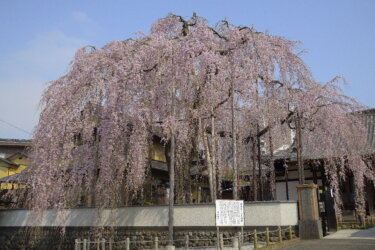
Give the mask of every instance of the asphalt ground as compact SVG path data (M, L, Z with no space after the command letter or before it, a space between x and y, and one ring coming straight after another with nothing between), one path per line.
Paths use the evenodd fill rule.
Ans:
M302 240L295 244L280 247L279 249L295 250L299 249L306 250L347 250L368 249L375 250L375 227L369 229L363 230L341 230L324 238L320 240Z
M362 239L323 239L321 240L308 240L300 241L299 243L294 245L277 248L278 249L295 250L299 249L306 250L353 250L362 249L367 250L367 249L371 250L375 250L375 239L366 240Z

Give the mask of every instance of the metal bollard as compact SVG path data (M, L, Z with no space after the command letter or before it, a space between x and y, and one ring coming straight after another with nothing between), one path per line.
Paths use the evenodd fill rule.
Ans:
M267 226L266 231L266 237L265 235L266 239L266 246L268 247L270 245L269 236L269 229Z
M158 250L158 243L159 245L158 241L158 237L156 236L154 240L154 249L157 250Z
M282 233L280 225L278 228L278 242L282 242Z
M126 238L126 240L125 244L126 250L130 250L130 239L128 238Z
M254 245L254 249L257 249L258 248L257 239L257 231L255 228L253 232L254 236L254 243L253 241Z
M189 248L189 235L185 235L185 250L188 250Z

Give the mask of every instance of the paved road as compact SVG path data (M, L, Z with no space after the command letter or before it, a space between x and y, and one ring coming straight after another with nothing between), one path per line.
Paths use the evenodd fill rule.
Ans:
M365 230L341 230L331 235L325 237L324 239L371 239L375 240L375 227L370 228Z
M300 249L305 250L353 250L362 249L367 250L367 249L371 250L375 250L375 240L349 239L351 240L345 239L346 240L340 239L325 239L321 240L310 240L302 241L298 244L291 246L287 246L277 249L296 250Z
M301 241L297 244L283 247L278 249L295 250L299 249L308 250L347 250L368 249L375 250L375 227L365 230L343 230L339 231L320 240L307 240Z

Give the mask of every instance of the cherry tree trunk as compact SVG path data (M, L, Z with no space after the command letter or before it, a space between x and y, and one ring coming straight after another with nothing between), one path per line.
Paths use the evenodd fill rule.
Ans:
M211 146L212 166L212 173L213 191L212 202L216 202L215 201L217 197L217 172L216 151L217 153L216 146L216 138L215 121L215 117L213 112L212 111L211 120Z
M275 174L274 162L273 151L273 146L272 133L272 129L270 129L269 132L269 148L270 160L269 158L270 164L270 182L271 196L271 200L276 200L276 191Z
M263 194L263 184L262 171L261 156L262 158L261 151L261 141L260 137L257 137L257 155L258 165L257 163L258 169L258 175L259 193L259 200L263 200L264 199ZM257 124L257 135L259 132L259 124Z
M303 150L302 145L302 132L300 116L297 113L296 126L296 134L297 160L298 172L299 184L303 184L305 183L304 172L304 167L302 155Z
M232 97L232 111L231 109L232 117L232 155L233 175L233 199L237 200L239 198L238 195L238 172L236 159L237 155L236 140L235 119L235 103L234 88L234 84L232 79L231 93Z
M174 222L174 194L175 170L175 132L173 127L171 130L170 158L169 171L169 185L170 183L169 192L169 210L168 231L168 245L172 246L173 244L173 238L174 230L173 226ZM173 87L172 92L172 116L176 115L175 114L175 87Z
M215 190L214 177L212 160L209 148L208 142L208 138L207 133L203 127L201 130L202 131L202 135L204 146L205 160L208 172L209 181L210 191L211 201L214 202L215 200Z
M257 197L258 192L257 191L257 185L256 168L257 162L256 145L256 137L253 137L252 140L252 178L252 191L253 195L252 196L254 201L257 201L258 198Z

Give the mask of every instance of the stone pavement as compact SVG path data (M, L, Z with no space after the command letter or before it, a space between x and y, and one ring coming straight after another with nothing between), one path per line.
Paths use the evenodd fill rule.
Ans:
M375 250L375 227L372 228L363 230L341 230L320 240L302 240L296 244L288 246L278 248L276 249L298 250L296 249L311 250L347 250L368 249Z

